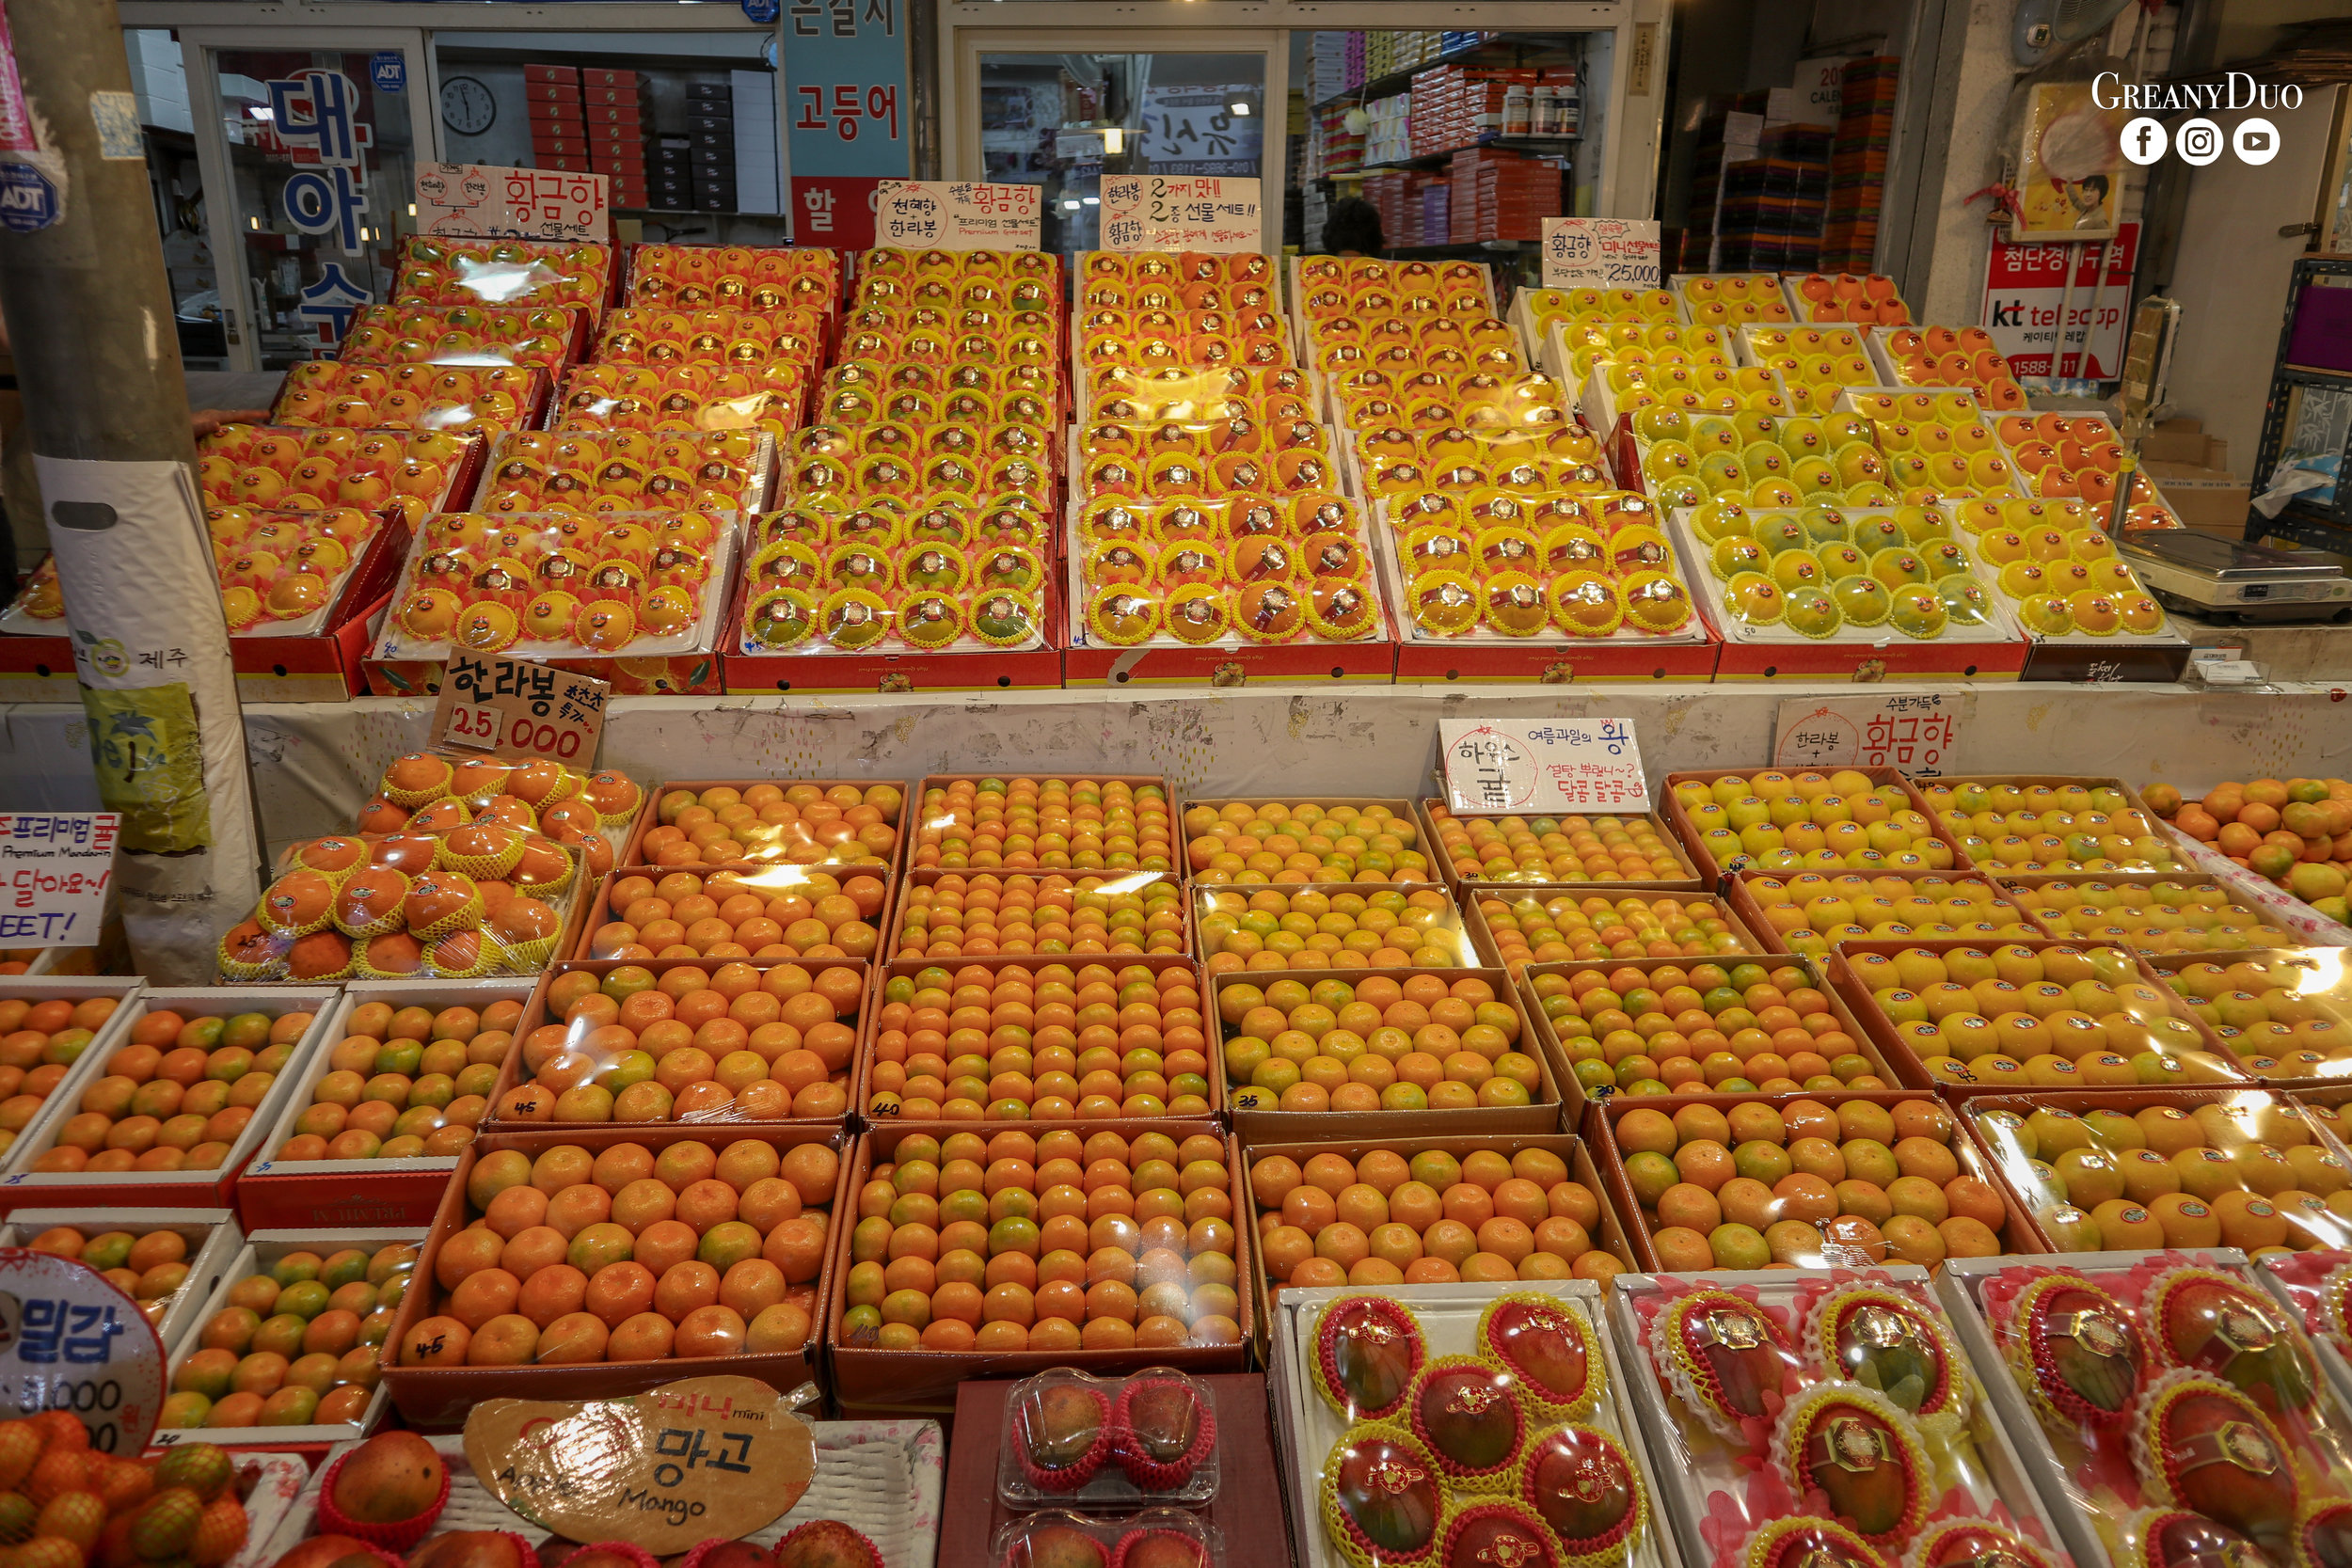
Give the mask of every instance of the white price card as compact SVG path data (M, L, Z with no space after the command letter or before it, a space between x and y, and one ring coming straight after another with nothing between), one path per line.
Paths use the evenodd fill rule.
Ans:
M1661 287L1661 227L1657 221L1579 217L1550 217L1543 220L1542 249L1542 286L1549 288L1626 288L1654 290Z
M26 1248L0 1246L0 1420L22 1418L51 1410L69 1412L89 1431L91 1450L128 1459L139 1455L151 1435L166 1391L163 1347L137 1303L86 1263Z
M1263 243L1259 180L1240 177L1134 175L1103 177L1101 230L1103 249L1116 251L1157 250L1233 253L1260 251Z
M112 881L121 816L115 813L0 813L0 946L95 946Z
M875 242L879 246L961 251L1035 249L1040 245L1041 185L897 180L884 179L878 184L875 212Z
M1873 697L1782 699L1778 714L1772 766L1783 770L1889 767L1915 773L1937 774L1951 756L1974 704L1963 695L1921 691Z
M611 238L610 181L605 175L492 166L435 163L421 166L416 176L417 230L420 233L483 238L517 238L557 242L603 243Z
M1440 721L1442 758L1450 806L1456 813L1542 814L1648 811L1650 797L1631 721L1621 717L1564 720Z

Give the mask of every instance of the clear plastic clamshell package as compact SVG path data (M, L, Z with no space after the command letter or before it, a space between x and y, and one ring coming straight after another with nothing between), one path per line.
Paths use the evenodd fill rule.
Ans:
M1740 1568L1827 1563L1848 1568L1994 1562L2056 1568L2064 1561L2063 1538L1922 1269L1897 1267L1803 1275L1743 1272L1621 1276L1609 1314L1618 1355L1631 1368L1632 1397L1651 1446L1661 1490L1688 1562Z
M516 511L445 512L429 520L412 546L373 655L380 660L443 660L459 652L506 653L517 657L652 657L707 652L715 645L738 542L734 511Z
M1375 1294L1346 1288L1283 1291L1275 1305L1269 1377L1302 1560L1311 1568L1377 1568L1412 1564L1678 1568L1681 1561L1661 1513L1660 1479L1635 1422L1625 1361L1601 1322L1601 1287L1583 1280L1393 1287Z
M466 239L413 234L403 238L392 294L393 305L469 306L579 306L599 314L612 297L612 246L603 244L544 242L512 239Z
M1216 1495L1220 1478L1215 1402L1205 1384L1164 1366L1120 1377L1099 1377L1067 1367L1040 1373L1014 1386L1008 1395L998 1449L997 1497L1008 1509L1066 1508L1130 1511L1155 1505L1200 1505Z
M837 309L841 293L842 252L827 248L643 244L628 248L625 295L635 305L691 309L710 307L754 310L807 309L830 312Z
M342 341L338 357L342 365L532 366L553 373L573 358L587 334L578 310L564 307L524 307L389 305L361 306Z
M223 979L321 982L343 979L459 978L536 973L562 952L562 938L583 893L579 849L541 833L486 819L443 830L324 837L290 846L249 917L228 929L217 945Z
M809 379L803 371L788 365L737 367L697 364L633 365L600 363L574 367L565 372L550 424L556 430L613 430L687 432L756 429L781 438L799 424Z
M507 366L456 367L426 363L378 366L357 362L308 361L289 370L268 422L288 427L448 430L463 435L493 436L534 424L547 399L548 380L535 369Z
M1954 1260L1937 1288L2076 1564L2143 1568L2196 1563L2323 1564L2336 1560L2352 1519L2352 1419L2292 1312L2265 1291L2236 1249L2179 1249Z
M470 483L482 445L472 437L453 431L278 427L227 424L199 439L198 475L209 506L396 509L413 528L462 498L462 487Z
M1062 1509L1018 1513L996 1530L990 1544L990 1568L1220 1568L1225 1557L1222 1532L1202 1515L1180 1508L1152 1508L1123 1515L1082 1514Z

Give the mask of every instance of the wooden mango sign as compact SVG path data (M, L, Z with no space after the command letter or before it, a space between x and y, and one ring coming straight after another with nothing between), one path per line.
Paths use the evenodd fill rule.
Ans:
M555 1402L492 1399L472 1408L464 1431L465 1452L478 1480L516 1513L545 1528L577 1542L622 1540L660 1557L680 1554L706 1538L747 1538L788 1512L812 1483L815 1463L813 1432L790 1412L782 1394L763 1383L736 1375L684 1379L647 1392L606 1401Z

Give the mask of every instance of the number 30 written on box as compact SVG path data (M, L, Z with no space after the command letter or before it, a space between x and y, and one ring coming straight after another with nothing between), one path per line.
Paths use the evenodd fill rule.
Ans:
M1550 721L1440 721L1442 759L1450 808L1458 813L1559 814L1647 812L1650 797L1631 721L1619 717Z

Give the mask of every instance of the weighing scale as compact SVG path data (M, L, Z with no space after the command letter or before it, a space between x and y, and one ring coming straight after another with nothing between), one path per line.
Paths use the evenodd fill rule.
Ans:
M2155 597L2167 607L2221 624L2352 621L2352 579L2316 552L2284 551L2185 530L2145 530L2118 539L2119 551Z

